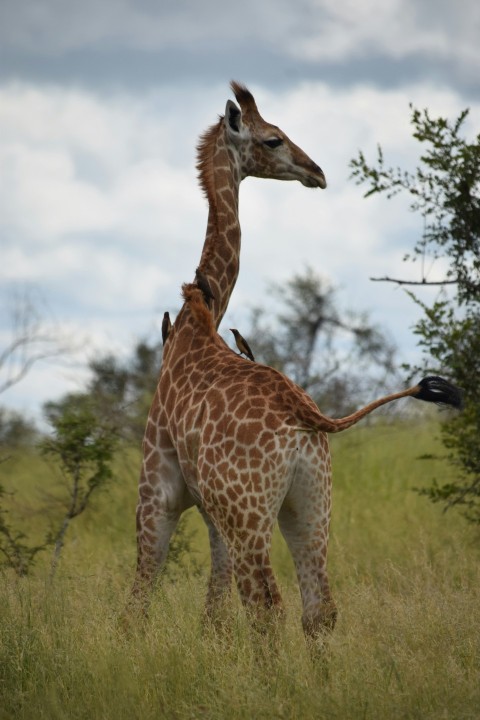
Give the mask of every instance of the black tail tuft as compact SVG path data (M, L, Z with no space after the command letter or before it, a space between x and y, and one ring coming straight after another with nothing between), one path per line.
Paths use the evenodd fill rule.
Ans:
M458 409L462 409L463 405L463 394L461 389L455 386L439 376L428 376L420 381L417 386L421 389L413 396L417 399L438 404L443 404L451 406Z

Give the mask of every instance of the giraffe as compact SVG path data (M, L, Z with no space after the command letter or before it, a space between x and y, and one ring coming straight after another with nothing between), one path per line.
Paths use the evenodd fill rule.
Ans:
M238 210L240 182L248 176L299 181L307 188L326 188L325 174L280 128L267 122L260 116L254 97L245 86L233 81L231 87L239 106L229 99L223 116L201 136L197 149L197 166L200 184L209 206L206 236L196 276L211 289L211 312L216 328L222 319L238 276L241 235ZM168 430L168 422L173 412L178 412L171 402L167 403L164 376L171 376L171 364L183 363L184 373L188 373L187 357L179 358L171 350L177 329L176 321L166 338L159 384L148 416L143 445L143 460L140 478L137 511L137 567L133 591L134 596L147 598L148 590L165 558L170 538L183 511L194 503L182 473L182 467ZM203 514L208 527L211 550L211 569L207 606L211 607L219 594L223 594L227 578L231 577L231 561L220 535L208 515Z
M239 187L242 180L249 176L282 180L299 180L305 187L325 189L326 185L325 175L319 166L315 163L276 126L265 122L260 115L253 96L245 86L232 81L231 86L240 108L231 100L227 101L224 116L201 136L198 146L197 168L201 187L208 200L209 210L205 242L201 256L199 270L208 279L213 295L212 312L217 329L225 312L238 276L241 235L239 219Z
M439 402L459 407L461 403L460 391L441 378L428 377L408 389L382 397L347 417L336 420L323 415L306 392L277 370L245 359L230 349L216 331L214 320L201 291L195 284L184 284L183 289L184 304L175 323L175 335L166 345L166 367L161 376L158 391L164 399L168 417L166 428L181 466L187 493L210 519L227 548L241 600L254 618L275 617L282 613L282 601L269 558L272 533L276 519L294 560L303 605L302 624L307 639L319 640L336 622L336 607L330 591L326 565L331 503L331 468L328 434L342 431L352 426L379 406L407 396L431 402ZM225 591L231 579L228 573L222 578Z

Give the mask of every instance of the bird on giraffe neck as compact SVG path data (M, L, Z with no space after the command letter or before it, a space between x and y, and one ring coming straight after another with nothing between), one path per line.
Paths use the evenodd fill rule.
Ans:
M239 332L237 329L230 329L233 334L235 338L236 344L240 354L242 354L249 358L252 362L255 360L252 352L248 343L245 339Z

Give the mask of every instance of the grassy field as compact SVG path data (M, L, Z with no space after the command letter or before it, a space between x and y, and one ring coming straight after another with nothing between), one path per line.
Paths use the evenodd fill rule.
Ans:
M54 583L48 583L49 553L42 554L32 575L23 579L7 572L0 579L0 719L102 720L215 718L219 720L287 718L456 720L480 718L479 635L480 535L454 511L446 513L411 490L437 478L442 481L453 471L439 459L418 459L441 451L433 424L417 422L362 427L333 438L334 496L329 565L331 582L339 611L338 624L329 644L328 673L309 659L301 631L299 595L290 559L281 538L276 535L273 550L274 564L287 608L287 618L276 656L260 655L234 594L229 632L218 634L202 629L201 618L208 567L207 536L196 511L189 511L187 523L201 575L183 571L157 588L148 623L125 634L119 621L133 575L135 559L134 516L139 458L135 453L122 458L116 480L71 527ZM11 518L21 518L28 536L41 538L52 517L59 516L58 498L62 490L51 467L34 454L14 455L0 466L2 485L17 492L10 505Z

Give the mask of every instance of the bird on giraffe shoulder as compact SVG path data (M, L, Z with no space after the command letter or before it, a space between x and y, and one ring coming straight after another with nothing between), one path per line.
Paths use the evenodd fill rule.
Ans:
M206 303L210 309L210 301L216 299L214 293L213 293L208 280L206 276L197 267L195 274L196 283L199 288L202 292Z
M168 311L167 310L164 314L162 322L162 337L163 345L165 345L165 343L168 337L172 327L172 325Z
M235 338L236 344L239 351L239 354L243 354L247 357L252 361L254 361L254 357L252 352L248 343L239 332L237 329L230 329L233 334Z

